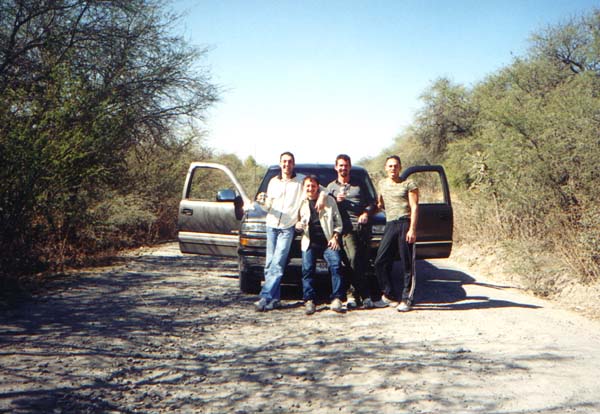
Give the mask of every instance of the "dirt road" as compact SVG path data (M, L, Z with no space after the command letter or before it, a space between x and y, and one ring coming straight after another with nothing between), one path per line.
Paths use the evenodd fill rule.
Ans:
M322 306L314 316L306 317L299 299L288 294L284 309L259 314L251 309L255 297L238 293L235 262L180 255L175 244L124 257L114 266L80 272L53 282L50 292L0 315L0 412L13 413L477 413L600 413L600 324L513 289L462 272L445 260L420 263L415 310L401 315L392 308L354 311L339 316Z

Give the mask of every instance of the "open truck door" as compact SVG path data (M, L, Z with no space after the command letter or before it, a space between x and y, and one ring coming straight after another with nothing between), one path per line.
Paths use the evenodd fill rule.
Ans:
M234 174L224 165L214 163L194 162L189 167L178 212L178 239L181 252L230 257L237 257L240 225L246 208L250 208L252 203Z
M453 214L448 183L443 167L438 165L430 166L416 166L405 169L401 175L401 180L410 179L416 183L419 189L419 216L417 226L416 259L422 259L445 258L449 257L452 249L453 225Z

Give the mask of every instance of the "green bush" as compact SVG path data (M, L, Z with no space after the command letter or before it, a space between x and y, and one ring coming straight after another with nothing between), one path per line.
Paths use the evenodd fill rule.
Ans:
M0 3L0 124L0 250L0 278L18 278L19 274L60 267L106 247L150 240L175 233L173 219L167 225L167 209L172 218L180 176L186 173L176 164L179 157L193 152L188 141L175 135L186 119L200 119L208 106L216 100L217 90L199 68L198 61L206 52L191 47L171 32L176 21L159 0L134 0L126 2L26 2L11 0ZM140 172L151 159L153 171L143 177Z

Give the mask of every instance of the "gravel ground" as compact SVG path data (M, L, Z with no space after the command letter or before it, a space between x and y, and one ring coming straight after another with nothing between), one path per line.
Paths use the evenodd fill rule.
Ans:
M392 308L334 313L321 303L313 316L305 316L296 290L284 290L284 308L261 314L251 309L255 297L238 293L236 262L180 254L175 243L139 251L120 258L114 265L71 273L50 282L48 291L0 315L0 413L441 413L600 413L600 384L595 379L600 371L600 323L500 284L470 274L446 259L418 264L419 278L414 311L400 314Z

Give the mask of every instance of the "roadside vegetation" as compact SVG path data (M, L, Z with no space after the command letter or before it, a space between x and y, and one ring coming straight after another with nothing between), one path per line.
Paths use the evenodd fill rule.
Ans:
M208 108L219 99L219 87L212 82L207 68L208 50L195 48L173 33L178 21L161 0L103 1L78 0L46 2L10 0L0 4L0 291L10 294L29 275L79 264L116 250L175 238L176 214L188 162L207 160L226 163L252 195L265 169L251 158L241 161L234 155L217 153L203 142L202 122ZM513 271L528 275L527 286L543 296L557 293L568 279L587 284L600 282L600 170L600 11L595 11L534 33L528 53L473 86L460 85L447 78L436 79L422 95L422 107L411 125L379 156L362 162L376 179L382 175L383 158L390 153L400 154L404 165L443 163L451 181L455 211L456 242L489 250L517 265Z
M72 0L41 2L10 0L0 2L0 252L0 292L10 295L26 280L25 276L48 270L56 271L67 265L83 264L92 257L122 248L172 238L175 232L176 212L185 173L190 161L212 159L218 156L203 143L201 124L207 108L217 101L219 92L204 64L208 51L192 47L174 33L178 17L169 13L161 0L104 1ZM222 155L230 163L242 165L241 161Z
M600 281L600 140L600 10L582 17L573 18L561 24L543 29L532 36L528 53L470 88L444 78L436 80L422 95L422 107L411 126L381 155L365 162L371 171L381 173L384 157L391 152L401 154L404 165L442 163L448 172L454 196L456 241L496 254L514 267L511 271L527 276L526 286L541 295L557 294L568 280L588 285Z

